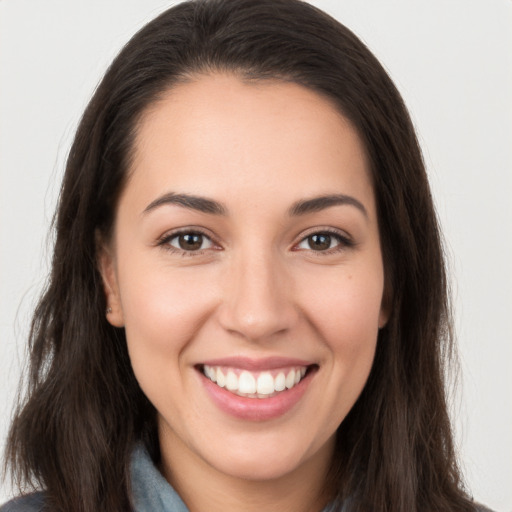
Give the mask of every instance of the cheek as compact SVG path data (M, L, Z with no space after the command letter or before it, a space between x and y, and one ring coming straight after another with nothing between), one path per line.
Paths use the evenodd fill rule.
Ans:
M195 337L210 309L212 301L207 287L201 286L202 280L198 271L195 278L191 273L174 271L158 264L146 265L130 265L126 262L124 269L120 269L120 281L123 285L120 289L128 351L133 371L142 390L158 410L167 410L171 403L176 407L178 403L174 397L183 395L186 391L183 377L186 373L186 361L182 355ZM144 268L144 272L139 272L137 268ZM177 393L169 393L172 388ZM188 409L179 414L186 414Z
M322 294L317 294L316 300L311 301L310 320L325 346L327 355L323 363L329 383L325 385L325 400L331 413L327 431L336 430L353 407L365 386L373 364L377 344L379 315L381 306L382 292L379 276L363 275L348 275L337 280L337 287L327 287L327 291Z
M336 377L339 381L340 386L362 387L370 371L373 361L378 333L383 290L383 274L378 266L367 266L364 271L343 272L343 268L322 277L318 275L308 283L303 283L303 289L313 290L302 301L310 323L326 346Z
M305 290L309 290L308 294L304 295L303 302L312 319L322 331L329 334L328 338L332 339L340 336L345 339L363 339L371 333L377 332L380 316L383 292L383 276L378 267L374 271L366 269L360 272L353 272L335 271L322 276L317 274L314 278L307 278L301 287Z
M157 263L147 264L135 261L126 263L125 267L119 269L121 287L120 294L129 351L134 356L144 353L145 357L164 358L174 357L193 337L195 332L199 329L211 306L212 301L208 293L208 288L201 284L206 281L200 277L201 272L178 272ZM132 361L135 367L136 361Z

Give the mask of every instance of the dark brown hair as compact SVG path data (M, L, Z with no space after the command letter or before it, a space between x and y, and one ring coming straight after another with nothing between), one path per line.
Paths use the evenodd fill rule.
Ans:
M137 33L114 60L86 109L69 155L54 225L56 237L50 280L35 312L30 335L30 369L27 393L15 415L8 440L7 455L18 483L32 482L45 490L49 509L57 511L94 512L101 510L116 512L130 509L129 459L134 443L143 439L155 461L159 456L154 409L140 389L131 369L123 330L110 326L105 319L105 299L95 254L98 233L107 238L112 227L117 200L126 182L137 123L143 112L174 84L202 73L217 71L232 73L243 79L279 79L295 82L331 99L358 131L369 157L378 210L388 296L392 312L387 326L380 332L374 364L364 391L338 430L336 451L329 482L339 503L350 496L352 511L426 512L474 510L463 491L456 463L446 403L444 375L452 351L446 278L439 231L420 150L409 115L397 90L376 58L347 28L314 7L297 0L208 0L181 3L165 12Z

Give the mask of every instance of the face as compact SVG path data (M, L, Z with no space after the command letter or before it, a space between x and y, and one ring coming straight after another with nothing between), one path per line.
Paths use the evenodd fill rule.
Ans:
M139 126L131 175L118 204L113 238L99 257L109 306L108 320L115 326L124 326L132 365L140 386L157 410L163 461L203 469L233 477L256 480L273 479L328 463L336 430L362 391L372 366L379 326L384 326L388 315L382 304L384 279L375 204L367 160L357 133L328 100L296 84L266 81L246 83L233 76L211 74L173 88L146 112Z

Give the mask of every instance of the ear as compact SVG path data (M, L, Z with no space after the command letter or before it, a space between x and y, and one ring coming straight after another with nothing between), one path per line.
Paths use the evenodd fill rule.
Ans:
M117 276L115 256L111 247L103 241L98 234L96 238L97 254L97 265L102 278L106 302L106 317L108 322L115 327L124 327L124 318L120 296Z
M379 314L379 318L378 325L379 329L383 329L387 324L389 317L389 311L382 304L381 309Z
M384 288L379 315L378 324L379 329L384 328L387 324L391 314L392 308L393 298L393 294L391 290L391 286L388 279L385 279L385 283Z

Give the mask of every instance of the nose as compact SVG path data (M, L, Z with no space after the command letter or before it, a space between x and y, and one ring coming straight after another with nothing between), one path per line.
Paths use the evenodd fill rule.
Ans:
M278 335L288 332L295 324L299 318L298 311L294 304L292 280L284 262L280 261L278 256L269 253L265 254L253 254L245 256L241 255L235 259L230 266L226 280L223 284L223 299L219 310L219 320L223 328L231 333L236 334L250 341L262 341L269 340Z

